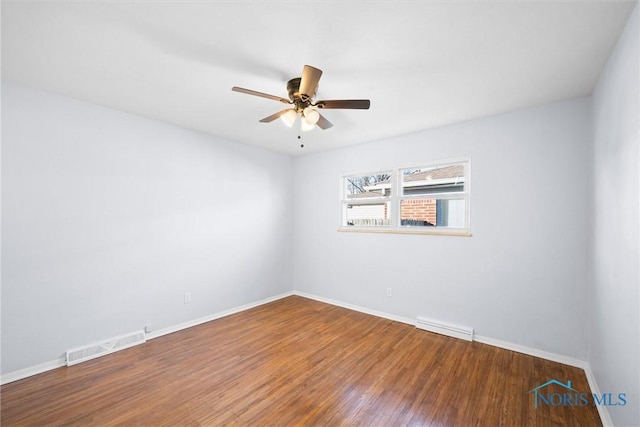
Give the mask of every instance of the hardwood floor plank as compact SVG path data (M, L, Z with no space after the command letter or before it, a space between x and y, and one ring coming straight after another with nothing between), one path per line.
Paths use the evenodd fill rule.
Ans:
M580 369L477 343L471 343L431 333L403 324L299 297L293 296L149 341L145 344L77 365L54 370L0 387L2 426L90 425L103 426L241 426L366 425L501 426L530 425L601 426L596 407L545 406L534 408L531 389L553 378L563 381L571 380L576 391L589 392L585 374Z

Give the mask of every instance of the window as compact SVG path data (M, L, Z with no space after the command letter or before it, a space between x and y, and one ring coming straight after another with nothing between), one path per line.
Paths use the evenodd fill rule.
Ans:
M387 227L391 225L390 219L391 181L392 171L384 171L373 174L348 176L343 178L343 225L352 226L383 227Z
M402 168L343 176L341 180L342 192L342 218L341 231L381 231L409 233L469 235L469 181L470 159L465 158L427 163L417 167Z

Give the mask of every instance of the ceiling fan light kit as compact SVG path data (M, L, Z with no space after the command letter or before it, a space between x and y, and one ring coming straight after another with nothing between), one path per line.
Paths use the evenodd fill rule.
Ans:
M294 78L287 82L288 99L252 90L234 86L231 90L238 92L273 100L292 105L292 108L288 108L264 118L259 122L268 123L280 118L288 127L292 127L300 115L300 127L302 131L307 131L312 129L316 126L323 130L334 126L323 115L319 113L317 109L369 109L371 101L367 99L355 100L320 100L313 102L317 90L322 71L306 64L303 69L302 77Z
M296 120L298 115L295 109L288 109L283 112L280 116L281 120L289 127L292 127Z
M302 116L307 124L314 125L318 122L320 115L312 106L308 106L310 107L306 107L303 111Z

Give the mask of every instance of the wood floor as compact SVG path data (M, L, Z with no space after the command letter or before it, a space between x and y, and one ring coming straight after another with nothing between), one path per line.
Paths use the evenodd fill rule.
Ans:
M581 392L589 392L585 374L580 369L477 343L471 343L419 330L411 326L294 296L153 340L142 345L68 368L60 368L1 387L1 426L92 425L195 426L202 425L292 426L296 425L455 426L600 426L600 420L595 406L555 406L541 404L536 410L530 390L552 379L564 382L571 379L573 388Z

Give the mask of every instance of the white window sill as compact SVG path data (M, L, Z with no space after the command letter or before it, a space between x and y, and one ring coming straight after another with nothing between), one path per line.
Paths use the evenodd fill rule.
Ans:
M472 235L469 230L464 229L462 230L447 229L433 230L435 229L427 230L408 228L401 228L379 227L375 228L371 227L342 227L338 228L337 232L349 232L372 233L401 234L439 235L450 236L472 237Z

